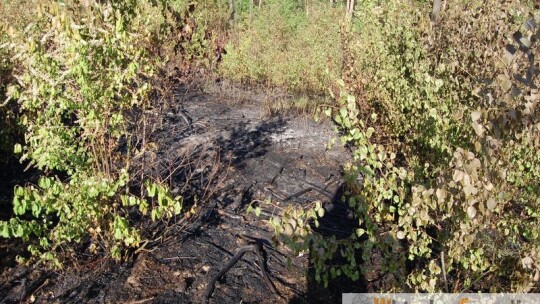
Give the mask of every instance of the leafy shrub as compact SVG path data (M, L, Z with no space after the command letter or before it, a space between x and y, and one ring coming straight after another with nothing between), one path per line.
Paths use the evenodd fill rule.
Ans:
M7 88L6 85L11 81L12 73L11 74L12 64L9 58L11 58L11 54L3 42L7 40L7 29L0 25L0 164L6 165L14 161L14 157L13 153L14 139L20 136L20 130L16 121L16 108L13 102L8 101L6 95Z
M352 28L352 34L345 33L347 65L343 70L350 70L333 90L338 106L323 111L333 118L342 134L341 140L355 147L352 162L344 165L349 192L344 197L356 215L359 228L345 240L322 239L313 232L302 238L300 249L305 250L310 240L318 277L325 282L342 273L356 280L360 274L373 270L394 275L387 288L429 291L441 290L530 291L540 279L539 231L540 225L538 214L540 200L538 182L540 163L539 145L538 80L534 59L537 51L539 14L518 1L478 3L472 1L457 4L442 13L438 24L430 24L425 9L392 2L378 6L367 6L357 12L357 22ZM338 255L349 262L342 265L329 265L328 261ZM382 264L376 267L370 263L373 254L382 255Z
M166 21L159 7L151 5L151 1L126 0L109 2L95 1L58 3L54 1L41 1L37 18L21 31L13 31L8 47L18 64L12 68L16 81L7 88L8 96L18 101L21 112L20 120L24 130L24 143L15 144L15 152L21 154L21 161L27 161L45 173L36 185L15 188L14 207L16 217L7 222L0 222L0 235L4 237L20 237L33 240L29 248L33 255L56 266L60 266L57 253L70 249L69 245L90 236L94 249L98 241L111 248L113 256L119 257L122 246L138 246L140 237L127 218L128 211L135 205L145 215L151 207L152 219L177 215L181 210L181 198L171 196L167 189L153 183L147 184L147 197L139 198L129 193L131 148L120 149L122 138L130 138L124 116L127 110L148 106L151 76L160 67L159 58L150 53L150 44L163 27L154 20Z

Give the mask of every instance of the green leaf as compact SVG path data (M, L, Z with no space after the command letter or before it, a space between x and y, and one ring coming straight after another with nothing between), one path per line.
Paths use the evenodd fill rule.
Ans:
M145 200L143 200L140 202L139 209L143 215L146 215L147 214L149 205L147 201Z
M180 201L175 201L174 208L174 213L175 215L179 215L180 214L182 209L182 205Z
M4 222L0 221L0 236L4 238L9 238L11 236L10 233L9 224L6 222Z
M325 209L323 208L319 208L317 211L317 213L319 217L323 217L325 213Z
M14 147L14 153L17 154L22 153L22 146L19 144L15 144Z
M32 207L32 215L37 218L40 214L42 209L40 205L36 204L32 204L31 209Z
M19 186L15 186L15 195L18 196L23 196L24 194L24 188L23 188Z
M157 188L155 183L147 183L147 188L148 196L152 198L155 196L156 192L156 190Z
M124 195L121 195L120 198L123 206L128 206L128 196Z
M14 236L17 237L23 237L24 235L24 231L25 233L23 226L20 224L18 224L14 232Z
M49 189L51 185L51 180L49 178L45 177L39 179L38 184L42 189Z
M332 109L330 108L326 108L328 109L325 109L323 113L328 117L331 117L332 111Z
M164 198L164 193L162 191L158 191L157 194L158 206L164 206L168 205L165 203L168 201L164 200L165 196ZM161 190L160 188L159 190Z
M94 198L98 196L99 194L98 188L97 190L96 187L92 186L88 189L88 194L90 198Z
M369 176L374 176L374 171L370 168L372 167L366 166L361 166L359 169L361 172Z
M26 210L24 206L21 204L17 204L16 206L15 204L13 209L15 214L18 215L22 215L24 214Z
M371 138L371 137L375 131L375 129L371 127L369 127L366 132L366 136L368 139Z

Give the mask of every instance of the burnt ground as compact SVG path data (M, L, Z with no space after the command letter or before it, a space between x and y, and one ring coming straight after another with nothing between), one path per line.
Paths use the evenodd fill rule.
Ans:
M195 211L192 215L157 224L151 227L145 237L152 240L144 249L132 253L126 262L117 262L107 257L84 260L61 272L46 271L36 267L15 266L12 252L3 255L0 279L0 303L14 303L34 301L38 303L201 303L207 283L231 258L240 247L256 242L262 246L265 260L265 267L275 290L266 284L255 253L249 251L216 284L209 303L341 303L341 292L361 292L368 288L366 281L352 282L342 279L330 283L327 289L317 284L307 255L295 256L285 247L272 245L273 228L265 221L289 203L307 206L317 200L322 202L328 212L319 229L322 233L346 232L346 214L341 198L341 166L349 157L348 151L339 145L327 150L325 145L335 135L331 122L316 123L309 116L290 113L269 115L263 110L264 96L252 94L239 100L238 94L217 90L212 93L178 91L179 102L151 114L144 127L155 150L149 149L142 154L138 174L150 176L160 176L178 193L186 194L185 206ZM245 211L253 202L263 210L259 217ZM188 127L181 113L186 114L192 121L192 128ZM270 198L272 204L260 203Z

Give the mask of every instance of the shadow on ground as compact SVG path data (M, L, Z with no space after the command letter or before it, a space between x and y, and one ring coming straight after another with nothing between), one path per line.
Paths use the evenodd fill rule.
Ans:
M290 300L288 304L311 303L341 303L343 293L360 293L367 292L367 283L363 275L356 282L344 276L340 276L329 280L327 288L323 283L317 282L315 268L310 259L307 275L307 290L304 298L296 297ZM318 233L325 238L330 238L334 237L337 241L346 239L354 232L358 225L358 220L354 217L353 212L349 206L343 200L344 185L341 185L336 192L332 201L324 206L325 210L325 215L319 222L319 227L314 229L315 233ZM341 252L337 251L332 259L325 264L328 265L343 265L348 263L347 259L341 256ZM310 250L310 257L316 250L312 247ZM357 261L360 261L361 257L357 255Z
M229 162L237 168L242 168L246 160L263 156L268 152L268 148L272 145L271 135L282 133L287 125L287 121L281 117L276 117L270 120L261 122L251 129L248 121L240 122L230 130L230 137L218 137L217 144L220 148L222 158L225 162Z

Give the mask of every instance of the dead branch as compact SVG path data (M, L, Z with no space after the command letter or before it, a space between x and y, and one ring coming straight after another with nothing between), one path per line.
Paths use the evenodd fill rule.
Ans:
M258 243L241 247L236 253L222 269L215 275L212 278L209 282L206 288L204 296L204 303L208 303L211 296L214 290L216 282L228 271L241 259L246 252L250 251L254 252L257 256L258 261L264 280L266 284L273 293L278 293L274 286L269 277L264 266L264 260L262 252L263 248L261 242L256 242Z

